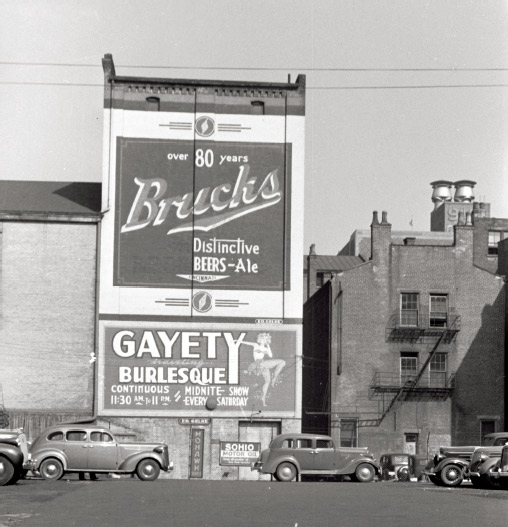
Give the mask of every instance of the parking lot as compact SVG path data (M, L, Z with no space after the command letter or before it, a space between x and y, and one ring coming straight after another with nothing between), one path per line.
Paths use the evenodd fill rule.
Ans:
M103 476L97 481L79 481L75 475L56 482L28 479L0 489L0 527L38 527L68 525L87 527L91 525L111 526L168 525L227 527L248 526L333 527L390 526L422 526L450 524L456 526L505 526L508 513L508 492L499 490L479 490L466 483L457 488L441 488L429 483L376 482L365 484L360 483L304 482L282 483L274 482L175 480L168 479L151 482L144 482L128 477L113 479Z

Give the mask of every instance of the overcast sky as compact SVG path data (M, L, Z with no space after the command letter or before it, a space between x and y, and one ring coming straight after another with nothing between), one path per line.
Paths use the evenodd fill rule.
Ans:
M101 182L102 157L102 111L103 79L101 57L112 52L118 75L284 82L300 73L307 74L305 240L304 252L314 242L318 254L336 254L356 228L369 228L373 210L386 210L394 230L430 230L432 180L476 180L476 199L491 203L491 216L508 218L508 0L475 0L194 0L0 0L0 155L3 179Z

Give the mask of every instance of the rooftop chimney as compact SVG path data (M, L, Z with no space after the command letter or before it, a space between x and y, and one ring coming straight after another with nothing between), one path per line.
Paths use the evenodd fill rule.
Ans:
M432 200L435 204L435 208L439 207L443 202L448 202L452 200L452 192L451 190L453 183L449 181L443 180L439 180L431 183L433 189Z
M469 180L461 180L454 183L456 189L454 198L456 202L464 202L471 203L474 199L474 187L476 184L476 182Z

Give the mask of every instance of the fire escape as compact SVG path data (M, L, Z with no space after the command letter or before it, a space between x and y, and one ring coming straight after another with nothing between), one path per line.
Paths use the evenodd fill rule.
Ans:
M400 311L393 314L390 318L386 328L386 342L407 342L428 344L429 351L424 361L415 375L401 375L401 372L376 372L369 386L369 399L377 400L380 415L373 419L363 419L358 421L358 426L379 426L383 420L398 402L414 400L445 400L452 395L455 383L455 373L437 372L432 377L427 369L441 344L449 344L454 340L460 328L460 316L437 317L418 315L408 318L406 314Z

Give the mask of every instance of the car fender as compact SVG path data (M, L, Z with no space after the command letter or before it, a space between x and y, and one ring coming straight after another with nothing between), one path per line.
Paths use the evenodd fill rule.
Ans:
M294 456L287 455L289 456L284 456L278 457L273 460L268 460L268 462L264 464L262 468L262 472L267 473L275 473L279 465L284 462L288 462L292 464L297 468L298 472L300 472L300 465Z
M438 463L438 465L433 469L437 473L441 471L447 466L451 464L454 464L459 466L463 469L467 469L469 467L470 461L466 460L462 458L445 458L445 459Z
M366 457L362 457L360 458L356 458L343 467L340 471L341 474L353 474L358 466L363 463L366 463L374 467L377 475L381 474L380 473L380 468L372 458Z
M41 464L45 459L52 458L58 459L62 463L64 470L67 470L68 464L67 459L65 455L58 451L47 449L49 450L42 450L37 454L37 458L32 460L32 465L31 470L35 470L38 471Z
M0 443L0 456L3 456L12 462L16 466L23 466L23 454L21 450L17 446L5 443Z
M496 458L490 457L489 458L479 465L478 470L479 474L482 475L488 475L490 470L496 466L500 460L500 458Z
M119 471L131 472L135 471L136 467L141 460L149 458L155 460L162 469L164 466L162 458L155 452L141 451L135 453L128 457L123 460L118 468Z

